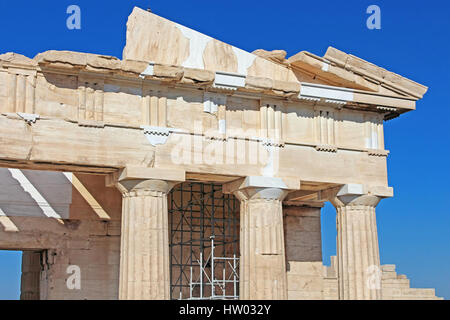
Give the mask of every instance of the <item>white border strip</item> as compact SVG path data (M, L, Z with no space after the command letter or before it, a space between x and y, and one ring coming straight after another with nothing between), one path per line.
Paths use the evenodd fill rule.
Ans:
M330 100L334 100L338 101L347 102L354 101L354 93L353 89L327 86L309 83L301 83L301 88L299 96L300 99L304 99L319 98Z

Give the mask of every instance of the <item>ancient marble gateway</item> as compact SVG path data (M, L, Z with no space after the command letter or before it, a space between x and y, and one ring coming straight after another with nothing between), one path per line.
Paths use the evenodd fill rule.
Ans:
M437 299L434 289L412 289L406 276L397 274L394 265L380 265L375 211L379 202L394 195L388 183L386 160L388 153L383 144L383 122L415 109L416 103L428 90L424 86L351 55L330 47L323 58L304 51L286 59L284 51L257 50L249 53L136 7L129 17L123 58L75 52L47 51L31 59L15 53L0 54L0 249L23 251L21 299ZM320 211L325 201L330 201L337 210L337 254L330 267L322 265Z

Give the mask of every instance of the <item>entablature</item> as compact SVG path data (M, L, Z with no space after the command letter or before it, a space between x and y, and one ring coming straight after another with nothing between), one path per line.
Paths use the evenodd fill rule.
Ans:
M98 128L109 126L143 130L153 145L164 143L169 135L175 132L181 134L199 134L214 139L247 139L264 142L268 145L281 147L285 145L312 146L316 151L334 153L338 150L350 150L367 152L371 155L386 156L383 140L383 119L389 114L397 112L401 108L391 106L398 102L405 108L410 106L407 98L389 97L376 93L309 83L298 83L278 81L263 78L239 76L238 86L233 89L214 86L216 74L209 71L128 60L122 61L116 58L82 53L51 51L38 55L34 60L20 56L1 63L0 74L0 112L10 116L15 113L29 115L28 119L59 119L76 123L80 126ZM381 98L385 106L367 103L375 103ZM23 67L24 73L16 72Z

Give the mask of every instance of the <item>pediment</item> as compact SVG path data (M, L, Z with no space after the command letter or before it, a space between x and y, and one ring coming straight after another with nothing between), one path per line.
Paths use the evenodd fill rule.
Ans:
M327 51L324 57L320 57L305 51L300 52L287 59L283 56L284 50L267 51L259 49L251 53L213 38L142 9L135 8L129 17L127 24L127 39L123 54L123 60L138 60L212 71L217 72L222 72L289 82L303 82L328 85L380 93L384 95L409 97L415 100L420 99L427 90L427 87L388 71L364 60L331 47Z

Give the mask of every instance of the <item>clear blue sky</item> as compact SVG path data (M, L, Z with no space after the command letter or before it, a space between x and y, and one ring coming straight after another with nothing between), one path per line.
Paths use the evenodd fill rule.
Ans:
M155 13L248 51L259 49L285 49L291 56L303 49L322 56L330 45L379 65L430 87L424 99L417 104L417 110L390 121L385 126L386 148L392 152L388 158L389 182L394 188L394 198L381 201L377 209L381 260L383 264L396 264L399 273L408 275L413 287L436 287L438 295L450 300L450 222L449 207L450 193L448 168L450 152L449 134L450 120L450 5L448 1L429 0L425 1L412 0L380 1L351 0L341 1L237 1L201 1L137 0L117 1L95 0L15 1L0 1L0 53L11 51L33 57L38 53L50 49L89 52L121 57L125 42L126 20L134 5L144 8L151 7ZM0 254L0 298L13 298L18 296L18 254ZM323 251L325 263L329 263L329 256L335 254L335 210L328 203L323 212ZM66 8L72 4L80 5L82 15L82 30L72 32L66 28ZM366 8L373 3L381 7L381 30L366 29ZM15 280L15 290L7 283ZM16 264L15 270L9 265Z

